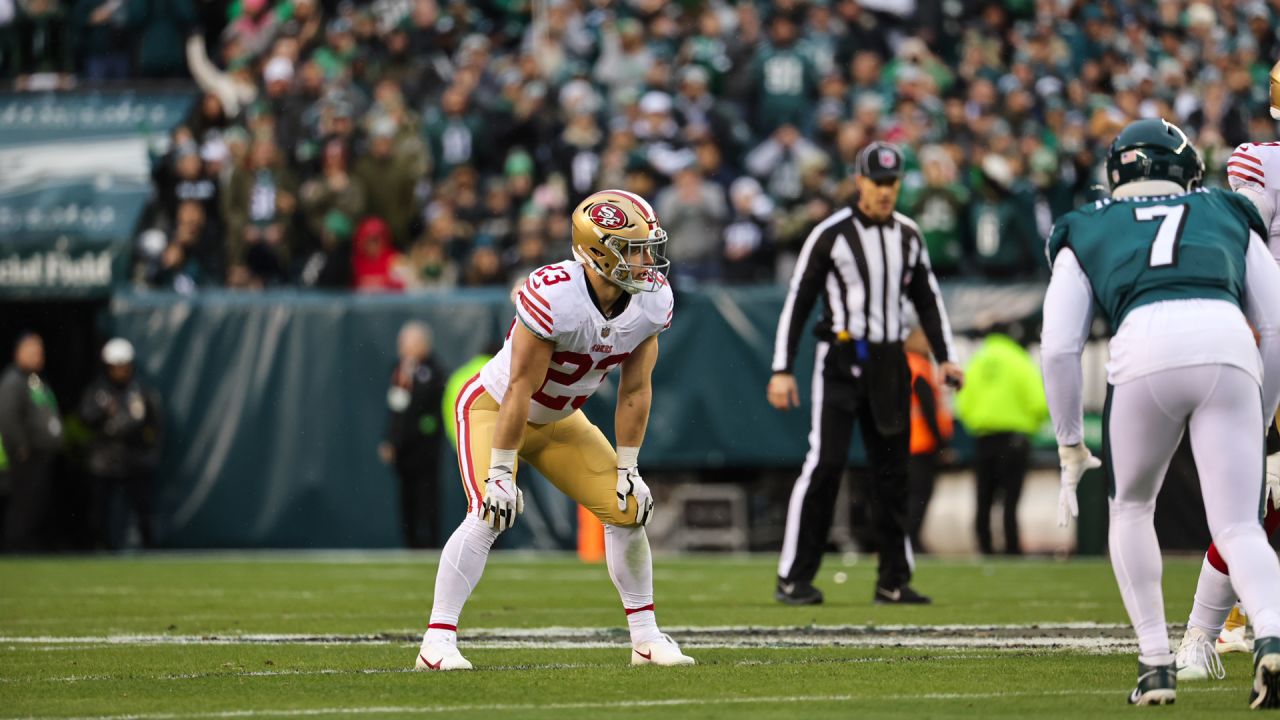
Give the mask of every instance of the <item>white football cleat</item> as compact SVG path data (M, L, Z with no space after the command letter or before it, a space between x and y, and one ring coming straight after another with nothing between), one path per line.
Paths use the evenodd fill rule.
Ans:
M1245 653L1251 653L1253 649L1252 643L1246 638L1246 626L1243 626L1229 630L1224 629L1217 640L1216 647L1217 654L1224 654L1236 652Z
M651 665L665 666L694 665L696 660L683 654L677 644L669 636L664 634L660 640L644 642L634 647L631 657L631 665Z
M455 646L443 643L429 643L423 645L416 660L414 670L419 671L473 670L472 664L464 658Z
M1175 664L1177 681L1205 680L1211 677L1219 680L1225 678L1225 669L1215 650L1214 644L1203 631L1195 627L1188 627L1184 635L1176 655Z

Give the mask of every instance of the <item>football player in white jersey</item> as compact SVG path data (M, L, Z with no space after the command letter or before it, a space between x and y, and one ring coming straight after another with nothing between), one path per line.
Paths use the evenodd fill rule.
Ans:
M1246 618L1237 603L1237 595L1232 586L1228 566L1216 547L1211 545L1204 559L1187 628L1177 654L1178 680L1191 680L1225 677L1225 671L1215 653L1248 652L1252 649L1246 638ZM1280 203L1280 142L1242 143L1229 158L1226 169L1230 187L1253 202L1270 232L1267 242L1271 254L1280 262L1280 213L1275 212ZM1275 452L1277 441L1276 429L1272 428L1268 439L1266 473L1267 497L1263 522L1266 533L1271 537L1280 527L1280 453ZM1280 121L1280 62L1276 62L1270 72L1271 116Z
M695 663L657 625L654 612L652 561L644 526L653 516L654 501L637 468L652 398L651 375L658 356L658 335L671 325L674 298L662 271L670 265L663 253L667 237L648 201L628 192L608 190L589 195L572 213L573 259L536 269L515 294L516 318L500 353L463 387L456 404L459 464L468 500L467 516L442 549L430 619L415 666L419 670L453 670L473 667L457 650L457 624L464 604L481 578L488 554L499 533L513 525L524 504L516 479L519 460L528 462L564 493L594 513L605 525L606 563L620 595L632 638L631 664L684 665ZM616 418L616 449L579 409L614 367L620 368Z

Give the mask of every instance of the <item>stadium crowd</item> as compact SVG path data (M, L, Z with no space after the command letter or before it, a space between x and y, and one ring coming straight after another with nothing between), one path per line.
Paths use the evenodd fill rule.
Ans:
M0 0L0 23L5 23L5 71L19 87L34 89L135 78L192 77L204 92L192 116L155 158L156 208L139 240L139 282L187 290L213 284L247 288L277 285L390 290L506 285L518 274L567 254L567 210L593 189L618 186L651 198L668 233L675 282L772 282L785 280L809 229L852 193L851 170L856 151L875 138L903 145L907 166L900 208L920 222L938 275L1023 280L1044 276L1043 240L1054 218L1097 194L1106 144L1131 119L1160 116L1182 124L1205 155L1208 184L1222 184L1226 156L1236 143L1277 137L1267 110L1267 72L1280 51L1280 0L1140 0L778 0L771 2L693 0Z

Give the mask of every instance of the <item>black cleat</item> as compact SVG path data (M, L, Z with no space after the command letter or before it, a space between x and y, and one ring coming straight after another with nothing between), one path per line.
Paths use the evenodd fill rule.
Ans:
M1280 637L1256 637L1254 645L1254 681L1250 697L1250 709L1280 709Z
M1176 695L1176 670L1174 664L1155 666L1146 665L1139 661L1138 679L1137 685L1128 698L1128 703L1132 705L1159 705L1174 704Z
M809 583L790 582L779 579L775 592L775 600L790 605L813 605L822 604L824 599L822 592Z
M917 592L909 586L904 585L898 588L891 589L877 586L873 600L874 604L904 604L923 605L932 603L931 598Z

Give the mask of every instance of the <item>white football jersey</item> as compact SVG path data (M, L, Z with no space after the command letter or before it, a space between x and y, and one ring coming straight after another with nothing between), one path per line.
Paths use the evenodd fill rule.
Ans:
M1245 143L1238 146L1228 160L1227 167L1228 180L1232 190L1238 191L1246 187L1250 187L1261 192L1271 200L1273 207L1280 209L1280 143L1274 142L1265 143ZM1275 212L1272 218L1263 218L1268 224L1270 232L1267 242L1273 256L1280 262L1280 212Z
M586 268L577 260L568 260L534 270L515 297L517 320L538 337L554 342L555 348L545 382L533 395L528 421L537 424L553 422L567 417L583 405L598 388L611 368L623 363L644 340L667 329L673 317L673 294L665 278L658 274L659 291L637 293L631 297L628 305L614 318L605 318L588 292ZM501 404L509 384L511 360L511 332L502 350L483 367L479 377L487 393Z

